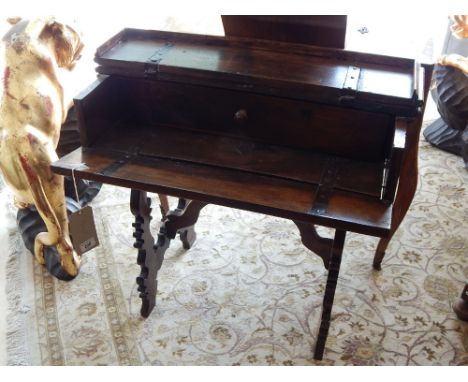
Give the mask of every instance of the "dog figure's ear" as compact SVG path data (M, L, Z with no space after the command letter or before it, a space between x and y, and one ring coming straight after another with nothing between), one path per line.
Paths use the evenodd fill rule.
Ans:
M18 16L12 16L14 17L9 17L7 18L7 22L11 25L16 25L20 20L21 22L22 18Z
M468 38L468 15L455 15L450 17L454 24L452 24L451 29L453 36L459 39Z
M67 69L72 69L76 62L80 57L83 46L80 35L70 26L59 22L52 18L47 24L41 34L41 38L48 41L53 47L55 54L58 66Z

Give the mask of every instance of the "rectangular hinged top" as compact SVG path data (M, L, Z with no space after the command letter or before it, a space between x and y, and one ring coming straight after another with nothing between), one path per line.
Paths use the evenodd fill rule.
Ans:
M415 60L367 54L336 49L270 41L133 29L125 29L97 49L95 60L99 65L97 69L99 73L164 80L227 88L333 104L345 104L356 108L394 113L404 116L414 116L422 102L419 79L419 66Z
M135 189L156 192L269 214L290 219L384 237L390 233L394 198L407 131L413 127L408 116L420 116L423 91L422 77L424 70L413 60L281 42L130 29L126 29L98 48L95 58L101 78L75 98L75 102L83 147L52 165L54 172L69 176L73 170L76 176Z

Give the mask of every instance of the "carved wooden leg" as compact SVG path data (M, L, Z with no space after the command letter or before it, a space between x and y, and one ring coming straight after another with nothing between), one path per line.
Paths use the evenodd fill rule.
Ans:
M196 239L196 233L194 229L194 225L199 215L200 210L207 204L195 201L190 201L186 199L179 199L178 205L176 211L185 211L190 203L196 203L190 208L195 212L198 207L200 209L196 212L196 216L191 217L195 219L192 225L187 226L183 226L183 228L179 228L177 232L179 233L183 246L183 248L187 250L191 248Z
M160 202L160 208L162 217L162 221L164 220L166 216L169 212L170 208L168 198L168 196L163 194L158 194L158 195Z
M180 233L184 248L188 249L193 243L195 239L195 232L193 227L197 220L200 210L207 204L196 201L187 201L184 199L179 200L178 206L175 210L168 213L158 235L156 244L154 244L154 239L151 234L149 225L151 217L150 199L146 197L146 192L136 190L132 190L131 195L131 210L135 217L135 222L133 225L135 229L134 237L136 238L135 247L138 248L138 256L137 261L141 268L141 272L137 279L138 289L142 299L141 316L148 317L154 307L156 302L157 284L157 274L162 264L165 252L169 246L171 240L175 238L176 234Z
M381 269L381 265L383 258L384 258L386 249L392 237L394 232L392 232L390 238L381 238L379 241L374 257L373 264L373 268L380 271Z
M157 273L162 264L165 250L169 247L169 241L162 230L159 234L156 246L154 244L154 238L151 234L150 230L151 212L151 201L146 192L132 189L130 204L132 214L135 216L135 223L132 224L135 230L133 235L136 240L133 246L138 249L137 263L141 268L141 273L137 278L138 290L142 299L141 314L144 317L148 317L155 305L155 301L157 289Z
M195 240L196 236L194 229L194 225L198 219L201 209L207 205L207 203L193 200L179 199L177 208L167 214L167 218L164 224L166 230L166 234L170 239L174 239L179 232L184 249L190 249Z
M331 239L321 237L317 232L313 224L306 223L298 221L293 221L298 228L300 233L302 242L304 246L322 258L325 268L328 269L329 265L330 257L333 244L333 240Z
M179 231L181 242L182 240L183 248L187 250L191 248L196 239L196 233L194 229L194 226L191 226Z
M386 249L392 237L404 218L411 204L417 188L418 176L418 152L421 124L425 106L428 102L425 102L422 110L418 117L411 120L407 120L405 145L405 149L402 161L400 175L400 180L394 202L392 217L392 223L391 232L389 236L380 240L374 257L373 265L374 269L381 270L381 263L384 257ZM424 99L427 100L428 90L431 87L432 71L427 65L424 69L424 88L425 90Z
M406 123L406 135L405 150L402 161L400 176L404 181L399 183L393 206L392 219L392 225L390 235L386 238L380 239L373 261L373 267L377 270L381 270L381 263L384 257L386 249L392 237L404 218L411 204L417 188L418 176L418 148L420 125L419 119Z
M459 319L464 321L468 321L468 283L466 283L462 292L460 296L455 302L453 306L453 309Z
M338 277L346 233L346 231L336 230L332 248L327 281L323 302L321 322L315 348L314 359L318 360L322 360L330 324L331 313Z

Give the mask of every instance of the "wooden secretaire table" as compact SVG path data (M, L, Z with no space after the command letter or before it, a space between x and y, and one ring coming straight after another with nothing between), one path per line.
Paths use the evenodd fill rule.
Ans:
M131 211L135 215L134 234L141 272L137 280L142 301L141 315L148 316L155 305L157 275L170 242L179 233L185 248L190 248L195 238L194 226L202 208L210 203L268 214L292 220L299 229L303 244L322 258L328 273L321 321L314 357L319 360L323 356L346 231L381 237L374 261L374 268L379 269L388 242L403 218L412 200L417 184L417 145L432 67L419 65L413 60L372 55L334 49L279 42L126 29L99 48L96 54L100 78L75 99L81 136L82 146L52 165L55 172L90 179L131 189ZM180 197L178 207L167 215L155 241L149 230L151 209L145 192L155 192ZM336 228L334 239L322 238L317 234L314 224Z

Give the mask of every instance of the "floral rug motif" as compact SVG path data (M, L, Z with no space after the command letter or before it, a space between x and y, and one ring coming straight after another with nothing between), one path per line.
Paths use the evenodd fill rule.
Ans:
M172 241L159 274L157 306L147 320L139 317L140 302L134 279L140 272L133 246L132 227L133 218L129 210L129 190L106 185L92 204L101 246L85 254L79 276L71 282L62 282L50 277L25 249L15 225L10 224L7 294L9 302L7 344L9 365L380 365L468 365L468 324L458 320L451 307L468 278L468 175L460 158L433 148L423 141L420 152L420 180L417 194L406 218L390 244L380 272L372 270L372 259L378 239L351 233L347 236L332 314L332 320L323 361L314 361L312 357L320 318L326 275L321 259L303 247L297 229L290 221L258 214L211 205L204 209L196 226L198 237L192 249L185 251L178 239ZM153 194L154 234L160 224L157 197ZM331 236L331 230L321 228L320 233ZM15 211L11 206L9 218L14 221Z

